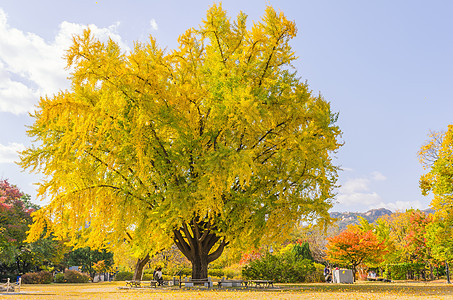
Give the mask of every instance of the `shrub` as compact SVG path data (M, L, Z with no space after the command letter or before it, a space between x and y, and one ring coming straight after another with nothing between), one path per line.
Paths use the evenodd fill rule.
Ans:
M183 268L181 271L181 276L191 276L192 274L192 269L190 268Z
M65 281L64 274L62 273L57 273L56 275L55 273L54 281L57 283L64 283Z
M72 283L86 283L90 281L90 276L87 275L74 270L67 270L64 274L64 278L65 282Z
M241 266L236 264L237 265L232 265L223 269L224 274L222 275L224 276L228 279L236 278L240 278L242 275L242 271L241 273L242 268Z
M124 271L119 271L115 276L115 281L119 281L132 280L133 276L133 274L132 272Z
M148 269L144 270L142 278L143 281L149 281L154 279L153 276L155 270L151 268L152 269Z
M172 278L177 276L167 275L163 274L163 280L165 281L169 281L173 280L174 279Z
M285 282L289 283L300 282L309 282L317 280L319 273L318 274L320 266L316 267L314 262L309 259L297 259L294 252L288 252L275 255L269 254L251 262L242 269L242 276L246 279L257 279L274 280L277 282Z
M10 273L6 273L8 274L0 274L0 282L6 282L8 278L10 278L10 282L14 282L16 279L17 277L18 276Z
M210 276L220 278L224 276L224 270L220 269L208 269L208 276Z
M390 275L391 279L396 280L414 279L415 275L416 274L420 274L424 268L426 266L422 263L401 263L397 264L391 264L387 266L387 269L385 275L386 276Z
M49 284L53 282L53 276L51 272L45 271L41 271L37 273L38 275L38 280L43 284Z
M51 273L47 271L41 271L39 272L31 273L27 273L21 276L22 279L22 283L27 284L48 284L52 282L53 281L53 277Z
M143 274L153 274L154 273L154 269L145 269L143 272Z
M142 280L145 281L149 281L154 279L153 276L153 274L148 273L144 273L142 277Z
M307 275L306 278L305 282L325 282L324 271L325 266L323 264L315 263L314 262L315 271Z
M191 268L183 267L185 268L178 267L174 267L174 268L163 270L163 274L166 274L172 276L179 277L179 275L181 275L183 277L188 276L189 278L192 274L192 270ZM179 274L180 272L181 274Z

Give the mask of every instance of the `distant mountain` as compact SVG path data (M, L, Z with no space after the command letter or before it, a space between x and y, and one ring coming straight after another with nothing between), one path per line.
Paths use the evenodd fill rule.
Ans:
M337 219L337 223L340 230L341 230L352 224L359 224L358 216L365 218L369 223L373 223L380 217L387 215L391 215L393 211L383 208L373 209L363 213L357 212L331 212L330 215L333 218Z
M372 209L368 211L363 213L359 212L331 212L330 215L333 218L337 219L337 223L340 230L341 230L352 224L359 224L358 216L365 218L369 223L373 223L379 218L386 215L390 215L394 212L384 208L380 208L378 209ZM421 210L427 214L433 213L434 211L430 209Z

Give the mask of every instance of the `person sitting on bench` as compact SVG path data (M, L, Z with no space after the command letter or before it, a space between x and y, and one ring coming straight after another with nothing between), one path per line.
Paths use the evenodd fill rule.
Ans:
M163 284L162 268L160 267L159 267L154 271L153 275L153 279L157 281L159 286L162 286Z

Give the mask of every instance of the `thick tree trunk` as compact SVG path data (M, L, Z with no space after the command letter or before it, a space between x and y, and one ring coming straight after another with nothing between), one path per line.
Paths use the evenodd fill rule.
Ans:
M150 258L148 253L143 259L138 259L136 264L134 274L132 280L142 280L143 270Z
M207 278L208 278L208 264L207 255L204 255L199 257L195 257L193 261L191 261L192 263L192 278L196 279Z
M450 278L450 274L448 261L444 262L446 263L446 269L447 283L450 284L451 284Z
M210 224L203 221L199 221L196 217L190 224L184 224L181 228L174 230L174 241L178 248L192 264L192 278L197 279L208 278L208 264L220 257L225 247L228 243L223 240L216 234ZM217 249L210 254L211 250L217 243L218 245Z

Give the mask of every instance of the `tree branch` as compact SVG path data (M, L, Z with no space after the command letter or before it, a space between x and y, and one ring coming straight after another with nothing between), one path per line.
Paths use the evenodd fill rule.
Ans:
M174 235L174 239L173 239L179 250L191 261L193 260L193 252L190 246L191 245L188 245L182 236L181 232L178 230L173 230Z
M251 149L253 149L261 142L267 137L267 135L271 134L274 130L281 126L282 126L287 122L285 121L282 122L278 124L273 128L269 129L261 138L260 137L256 144L251 147Z
M269 67L270 63L271 60L279 42L281 39L285 34L287 30L284 30L280 36L277 39L274 46L273 47L271 52L267 61L258 85L260 87L262 83L262 79L263 80L266 73Z
M222 240L222 241L217 249L212 253L208 255L208 263L209 263L219 258L221 254L222 254L224 249L229 243L230 242L225 242L225 240Z

